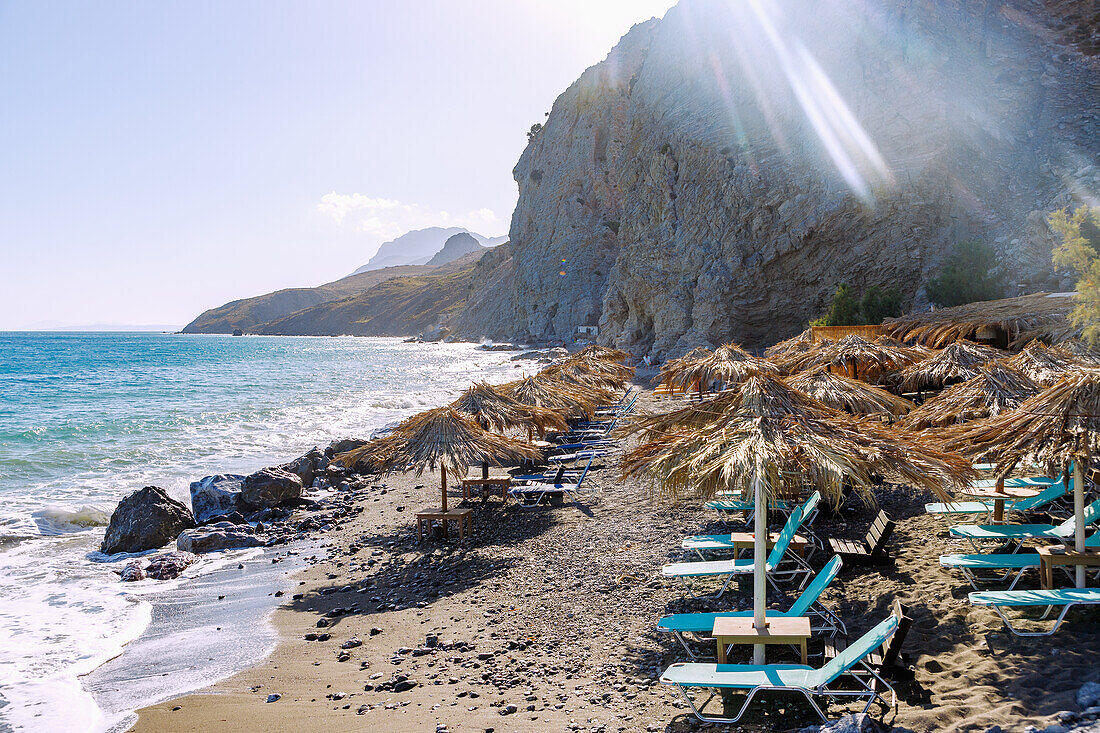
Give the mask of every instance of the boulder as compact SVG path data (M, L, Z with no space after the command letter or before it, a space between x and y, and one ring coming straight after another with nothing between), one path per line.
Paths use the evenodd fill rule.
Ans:
M165 546L182 531L195 525L194 516L185 505L169 497L163 488L148 486L124 498L113 512L100 550L106 554L141 552Z
M197 561L198 557L190 552L182 551L176 551L154 558L146 567L144 571L146 577L158 580L168 580L177 578L186 568Z
M258 509L275 507L295 501L301 497L303 486L302 480L297 475L276 467L262 469L246 477L242 484L240 499L247 506Z
M341 439L330 444L326 449L324 453L328 458L366 445L370 441L359 439Z
M888 729L881 725L870 716L865 713L856 713L858 714L847 715L823 725L819 729L819 733L885 733Z
M142 580L146 577L139 560L134 560L126 564L120 573L120 579L124 582L134 582Z
M261 546L264 542L249 525L235 525L228 522L219 522L187 530L180 534L176 541L178 549L184 553L202 553L228 549Z
M239 503L242 486L245 476L228 474L208 476L190 484L190 490L192 510L196 522L202 524L215 517L231 514L239 509Z
M1076 695L1076 700L1078 704L1083 710L1100 704L1100 684L1090 681L1081 686Z
M304 487L312 484L314 478L316 466L316 460L309 453L279 467L281 469L298 476Z

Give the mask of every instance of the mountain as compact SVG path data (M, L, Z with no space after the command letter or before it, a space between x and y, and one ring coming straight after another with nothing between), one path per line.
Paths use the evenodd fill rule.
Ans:
M460 232L447 239L442 249L435 254L428 262L427 266L438 266L452 262L466 255L486 249L470 233Z
M388 267L406 265L424 265L442 249L449 238L460 233L470 234L478 243L489 247L498 245L508 240L506 236L491 238L457 227L442 228L436 227L410 231L393 240L383 243L368 263L357 269L352 275Z
M518 340L571 338L578 325L599 325L599 341L660 358L699 344L734 340L757 346L794 333L825 309L838 284L897 286L910 308L927 304L923 286L958 242L973 238L995 245L1005 278L1014 291L1039 289L1058 279L1049 262L1052 240L1044 215L1100 187L1100 69L1092 32L1075 21L1083 3L1019 0L989 3L882 1L869 14L864 5L843 0L820 0L809 14L801 0L741 4L720 0L682 0L663 17L633 27L603 62L585 71L556 101L513 170L520 191L509 232L510 252L449 322L459 334Z

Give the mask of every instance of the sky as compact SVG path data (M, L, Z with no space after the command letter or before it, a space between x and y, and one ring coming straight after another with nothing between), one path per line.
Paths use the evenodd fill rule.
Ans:
M462 225L488 236L506 234L518 193L511 173L533 123L543 121L554 100L586 68L600 61L633 24L664 15L672 0L456 0L261 2L80 2L0 0L0 330L100 324L182 326L208 307L285 287L310 286L339 278L365 263L381 243L413 228Z

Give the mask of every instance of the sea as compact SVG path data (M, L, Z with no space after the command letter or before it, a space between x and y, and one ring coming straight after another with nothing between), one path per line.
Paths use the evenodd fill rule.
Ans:
M168 333L46 333L0 332L0 731L46 730L103 731L118 723L118 709L106 716L85 682L86 675L118 655L148 628L159 598L174 585L194 585L257 552L215 553L176 581L122 584L116 573L125 559L97 553L109 516L121 497L150 484L189 504L189 482L215 473L245 473L286 461L339 438L361 437L421 410L447 403L476 379L499 383L521 376L524 362L513 362L509 352L483 350L475 344L417 344L389 338L183 335Z

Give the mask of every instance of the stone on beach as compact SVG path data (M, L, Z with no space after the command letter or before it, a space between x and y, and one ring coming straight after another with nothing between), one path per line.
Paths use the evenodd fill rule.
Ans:
M218 522L213 524L186 530L177 537L177 547L182 551L188 553L202 553L228 549L262 546L263 542L250 525L236 525L229 522Z
M325 457L319 449L315 448L304 455L292 461L282 465L279 468L298 476L304 486L310 486L314 480L318 462Z
M299 476L277 467L262 469L246 477L242 484L240 499L247 506L258 509L272 508L295 501L301 497L303 484Z
M122 582L134 582L142 580L146 577L139 560L134 560L126 564L119 575Z
M201 524L215 517L228 515L239 510L241 489L245 476L229 474L221 474L205 477L190 484L190 490L192 510L196 522Z
M112 514L111 519L101 546L101 551L106 554L142 552L164 546L186 529L195 526L194 516L186 506L168 496L164 489L154 486L148 486L124 498Z
M198 558L194 553L182 551L175 551L152 559L145 569L146 577L158 580L168 580L177 578L187 567L197 562Z

